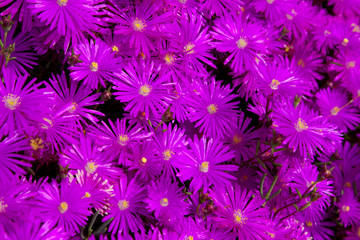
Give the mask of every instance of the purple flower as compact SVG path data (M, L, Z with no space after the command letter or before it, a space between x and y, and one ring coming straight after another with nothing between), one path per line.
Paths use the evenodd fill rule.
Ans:
M129 63L129 65L124 67L124 70L121 74L117 74L121 81L116 81L114 86L116 99L122 102L127 102L125 109L125 111L130 111L130 115L136 116L140 112L145 112L145 118L149 117L150 112L159 118L159 112L163 113L168 105L170 100L170 96L166 87L165 83L168 79L168 75L158 77L159 68L154 68L154 63L145 62L143 61L137 62L134 60Z
M289 7L288 1L284 0L256 0L249 2L251 7L255 7L256 12L259 12L264 13L265 17L267 18L269 22L274 23L280 22L279 21L279 16L285 15L284 14L284 13Z
M70 75L74 81L79 81L84 80L84 84L88 86L92 89L98 88L99 84L105 87L107 81L113 82L116 78L114 73L118 71L120 67L118 58L115 58L111 48L105 43L99 39L94 40L86 41L84 43L80 44L75 47L74 54L80 54L79 60L82 61L69 68L71 71Z
M223 137L226 132L229 131L236 120L238 111L237 110L238 101L235 101L236 95L231 94L231 90L229 85L222 87L218 81L217 83L213 77L209 81L204 83L199 81L195 92L188 94L186 99L190 108L190 113L189 118L192 122L196 122L195 127L200 127L200 131L204 132L204 134L210 137Z
M354 225L359 223L360 221L360 204L351 189L344 191L344 193L340 198L339 202L336 203L336 205L339 209L339 219L342 224L346 227L350 225Z
M248 23L239 16L226 15L215 22L214 32L211 32L215 41L211 44L220 52L229 52L230 54L226 59L224 63L225 65L232 60L231 67L236 73L242 73L248 70L254 69L259 61L263 61L262 54L266 53L266 47L264 49L266 29L255 23Z
M0 81L0 122L4 123L0 128L0 135L5 134L13 134L16 130L20 132L24 131L26 132L30 132L30 125L34 125L36 122L41 121L44 112L48 111L46 105L51 99L44 88L39 89L39 86L43 83L35 83L35 78L26 84L27 76L18 76L13 73L8 74L10 75L4 74L4 81Z
M346 132L350 129L350 130L354 130L356 126L360 123L360 113L358 109L353 107L353 106L348 104L348 98L346 92L338 89L332 89L328 88L326 89L321 89L316 95L317 99L316 102L319 107L321 114L327 118L328 118L331 123L338 127L341 131Z
M104 217L103 221L106 221L112 218L114 218L109 227L109 231L110 231L114 234L118 233L119 236L123 233L127 234L129 230L132 232L137 232L139 228L140 230L145 231L140 217L141 215L145 216L149 215L145 209L146 205L143 201L146 197L146 189L144 186L140 186L135 180L134 177L129 183L126 177L122 177L118 184L114 185L115 196L113 196L110 200L111 205L108 211L108 215Z
M180 172L176 175L183 181L192 179L189 187L195 192L202 188L204 192L207 192L211 185L218 187L223 187L229 184L229 179L236 179L225 171L236 171L239 167L234 165L222 164L228 161L231 161L235 154L230 150L228 146L224 146L219 140L215 139L208 140L204 137L200 140L195 136L193 141L189 141L189 144L191 151L184 149L182 160L178 166Z
M241 5L243 2L239 0L201 0L202 5L201 6L199 10L200 11L204 13L209 15L210 17L215 14L215 15L220 16L228 15L230 10L231 11L240 11L241 9Z
M181 221L187 213L187 205L185 201L186 195L185 197L181 191L176 182L172 183L170 179L164 177L155 182L151 182L148 187L148 198L144 201L148 204L147 209L152 212L153 211L156 218L160 224L168 228L171 227L176 227Z
M216 228L224 229L228 232L232 230L234 239L237 235L241 239L268 239L268 231L271 231L271 220L267 217L269 214L268 209L261 207L265 200L259 198L250 191L244 190L237 185L233 186L228 186L224 189L218 188L210 193L217 207L216 211L213 213L216 214L210 218Z
M39 189L37 200L38 213L41 218L49 224L49 229L56 225L63 228L70 233L77 232L79 231L79 227L85 226L87 218L91 213L89 210L90 204L90 199L84 198L85 192L76 181L69 182L68 178L61 180L60 186L54 181L49 184L44 184L40 190Z
M327 120L322 116L318 116L315 112L311 110L301 102L295 109L292 103L288 102L284 102L282 106L275 109L274 112L274 125L276 126L276 130L285 137L283 144L288 144L289 148L294 151L299 150L302 156L309 154L312 156L318 151L317 148L322 151L333 152L339 144L341 140L340 133L335 130L333 126L329 124Z

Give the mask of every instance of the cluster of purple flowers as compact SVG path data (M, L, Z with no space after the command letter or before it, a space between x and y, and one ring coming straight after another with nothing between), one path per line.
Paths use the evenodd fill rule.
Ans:
M360 239L360 113L360 2L356 0L68 0L0 0L1 17L0 46L0 239L18 240L49 239L199 240L212 239L222 240L293 239L301 240Z

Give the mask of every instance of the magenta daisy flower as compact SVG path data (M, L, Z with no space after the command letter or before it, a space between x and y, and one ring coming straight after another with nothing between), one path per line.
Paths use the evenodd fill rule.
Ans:
M4 123L0 128L0 135L5 134L12 133L16 130L21 132L24 131L29 132L30 126L41 120L43 115L43 111L48 111L46 105L51 99L44 88L40 89L38 88L42 83L35 84L36 79L31 80L26 85L27 76L18 76L14 73L8 74L10 75L4 74L4 81L0 81L0 122Z
M307 156L308 153L312 157L318 149L322 151L333 152L342 140L339 132L335 130L333 126L322 116L318 116L315 112L311 110L301 102L295 109L292 103L288 102L284 102L282 106L275 109L273 121L277 131L285 137L283 144L288 144L289 148L294 151L299 150L302 156Z
M158 77L159 69L154 67L154 63L145 62L143 61L137 62L133 59L128 66L124 67L124 71L120 74L117 74L121 81L116 81L114 86L116 99L122 102L128 102L124 110L129 111L131 115L136 116L140 112L145 112L145 118L149 117L150 112L157 117L164 112L170 101L170 97L167 89L165 83L168 79L168 75Z
M154 141L158 152L160 153L158 157L160 161L160 165L163 165L163 174L168 177L174 176L174 169L176 168L176 164L180 161L182 154L182 150L186 147L187 143L185 139L185 131L179 128L175 124L174 128L171 124L167 125L164 124L162 128L159 129L157 133L154 137Z
M147 209L152 212L153 211L156 218L160 224L166 227L176 227L181 221L187 213L187 204L185 201L186 196L182 193L176 182L172 183L170 179L164 178L160 178L159 180L148 185L148 198L144 201L148 204Z
M90 201L86 198L84 198L85 192L76 181L69 182L69 178L66 178L61 181L60 186L54 181L49 184L45 183L38 192L37 202L39 216L49 224L49 228L56 226L64 228L68 233L79 232L79 227L85 226L88 216L92 213L89 211Z
M224 65L231 61L231 68L238 73L242 73L248 70L254 69L259 61L262 61L262 55L266 53L266 48L264 48L265 42L266 30L262 27L254 23L248 23L239 16L226 15L215 22L214 31L211 32L215 41L211 44L220 52L228 52L231 54L225 59Z
M88 86L92 89L98 88L99 84L105 87L107 81L113 82L116 77L115 77L114 73L118 71L120 67L118 58L115 58L111 48L105 43L99 39L94 40L90 40L90 43L87 42L80 44L75 47L74 54L80 54L79 60L82 61L69 68L71 71L70 75L74 81L79 81L84 80L84 84Z
M269 218L269 212L267 208L261 207L265 200L259 198L250 191L244 190L237 185L233 186L229 186L224 189L218 187L215 191L211 191L210 193L217 207L211 219L215 227L221 229L227 229L227 231L233 230L233 239L237 236L241 239L269 239L268 231L271 231L271 222Z
M71 40L75 46L85 39L84 32L95 38L94 32L99 32L100 27L104 26L104 22L100 21L96 18L99 14L99 9L102 5L96 5L101 1L97 0L92 1L84 0L60 0L56 1L50 0L26 0L29 4L29 8L33 14L39 18L41 22L48 26L51 32L58 38L62 36L66 38L64 46L66 52L67 49Z
M148 136L141 133L142 128L132 125L128 125L125 119L119 120L118 118L115 123L110 120L108 125L104 122L102 122L102 126L98 125L91 127L90 135L99 146L101 146L101 150L104 150L104 157L108 159L113 160L117 159L119 164L126 165L128 160L130 157L132 148L135 143L140 140Z
M233 160L234 154L229 147L224 145L216 139L206 140L206 138L198 139L196 135L193 141L189 141L190 150L184 150L182 160L178 167L180 171L177 175L182 181L191 180L190 187L195 193L202 188L204 192L207 192L211 185L218 187L223 187L230 183L230 179L236 179L226 171L237 171L238 166L226 164L223 163Z
M251 7L254 7L257 13L258 12L263 13L267 19L269 19L270 22L275 23L279 22L279 16L282 16L289 7L288 1L284 0L254 0L250 2L249 2Z
M143 223L141 220L140 216L147 216L149 215L145 209L146 205L143 201L146 197L146 187L138 185L134 177L129 183L126 177L120 179L118 184L114 185L115 197L114 195L110 200L111 207L108 211L109 215L105 216L103 220L104 222L112 218L114 218L109 227L109 231L110 231L114 234L118 233L119 236L123 233L127 234L129 230L132 232L137 232L140 228L140 230L144 231Z
M49 79L51 86L49 86L56 94L55 98L56 108L59 108L59 111L64 111L71 115L76 115L79 120L85 122L85 118L93 122L99 121L92 115L104 116L104 114L98 111L92 109L86 108L91 106L100 104L103 102L97 101L101 94L99 93L91 94L91 90L83 86L79 86L78 82L72 81L68 85L64 71L61 76L57 75L52 75L52 79Z
M198 82L199 85L195 92L190 93L186 98L190 111L189 118L192 122L196 122L195 127L200 127L200 131L204 132L204 134L210 137L223 137L226 132L230 130L237 117L237 106L238 102L235 101L236 96L230 93L232 92L229 85L222 87L213 77L208 83Z
M110 19L110 21L118 24L115 28L114 33L124 35L130 47L134 47L136 56L141 53L148 57L150 54L150 50L154 50L153 40L159 38L162 34L159 30L158 25L169 22L171 19L172 12L170 11L163 13L158 13L156 6L151 0L146 0L139 4L135 4L131 6L129 11L122 13L118 16L111 14L114 19Z
M6 178L10 179L14 177L13 173L18 174L25 174L25 170L21 167L31 167L31 164L27 161L31 161L35 159L30 157L23 154L19 154L18 152L28 150L31 148L29 144L27 139L23 139L16 135L12 136L9 136L0 141L0 179L6 179Z
M92 139L88 136L83 136L81 133L79 142L73 144L69 147L66 148L60 156L59 163L64 167L68 166L69 169L82 170L86 172L87 176L93 175L96 173L101 177L105 179L114 180L119 174L119 170L113 165L115 165L112 160L113 159L105 158L101 151L99 151L98 147Z
M351 189L344 191L344 193L340 198L339 202L336 203L336 205L339 209L339 219L342 224L346 227L350 225L354 225L359 223L360 221L360 204L357 198Z
M341 131L346 132L350 129L351 130L355 129L355 127L359 125L360 121L360 114L359 110L351 105L347 105L348 101L347 93L341 90L337 89L333 89L327 88L328 89L323 89L319 91L316 95L317 98L316 102L322 115L327 118L328 118L331 123L338 127Z
M241 0L201 0L200 2L202 3L199 10L200 11L206 14L209 14L210 18L213 15L222 16L226 15L230 11L240 11L242 2Z

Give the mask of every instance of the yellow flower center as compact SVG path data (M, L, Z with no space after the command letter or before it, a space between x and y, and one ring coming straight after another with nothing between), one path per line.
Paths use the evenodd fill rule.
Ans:
M132 23L132 26L135 31L141 32L146 29L147 25L146 25L145 21L144 21L141 19L136 18Z
M345 206L345 204L342 208L343 213L344 212L348 212L350 209L350 207L349 206Z
M295 125L295 129L299 132L301 132L305 130L308 130L308 126L306 122L301 118L298 118L298 119Z
M279 85L280 85L280 82L278 80L274 79L273 79L269 86L270 86L271 89L276 90L277 90Z
M89 174L93 174L96 170L98 166L98 165L93 162L88 162L85 167L85 169Z
M1 198L0 203L0 213L2 213L6 212L6 208L9 206L6 204L5 203Z
M272 3L276 0L267 0L268 5L269 4L274 4Z
M78 106L78 104L74 102L72 103L71 103L70 107L68 111L68 112L72 114L73 113L75 112Z
M119 48L115 45L112 46L112 51L115 52L119 52Z
M147 162L147 158L143 157L142 157L140 161L141 161L142 164L146 164Z
M65 202L61 202L58 207L58 209L60 212L60 213L64 214L68 209L68 204Z
M151 87L147 84L145 84L141 86L139 90L139 94L146 97L147 96L149 95L151 91Z
M236 145L242 142L242 137L237 134L235 134L233 138L233 145Z
M118 143L122 146L126 146L129 140L128 136L126 135L120 135L119 138Z
M205 161L201 163L199 169L201 172L207 173L209 170L209 162Z
M243 226L243 225L247 219L247 218L243 216L242 212L240 210L236 210L233 215L234 217L234 219L235 223L240 225Z
M312 227L313 225L311 221L306 221L306 226L308 227Z
M174 55L170 53L167 53L164 58L165 61L167 65L171 65L173 64L175 59L174 60Z
M347 38L344 38L341 44L344 46L348 46L347 45L349 41Z
M298 62L298 66L305 67L305 63L303 59L300 59Z
M247 42L244 38L240 38L236 43L238 48L240 49L244 49L246 47L248 43Z
M160 203L161 206L166 207L169 205L168 199L166 198L161 198Z
M215 114L217 112L218 108L216 104L210 104L207 108L207 109L210 115L211 114Z
M347 69L352 68L356 67L355 66L356 61L355 63L355 61L351 61L346 64Z
M40 138L35 138L37 139L32 139L30 140L30 144L33 150L38 151L36 150L41 149L45 146L41 143L43 143L43 140Z
M326 30L324 32L324 36L327 37L329 37L331 33L330 31Z
M164 160L168 161L169 160L171 159L173 154L174 154L173 151L172 151L169 149L167 149L167 150L163 152L163 156Z
M89 66L89 67L92 72L94 72L98 71L98 63L96 62L92 62Z
M85 192L85 196L83 197L88 198L92 197L90 196L92 195L88 192Z
M126 210L128 207L129 209L129 202L125 200L121 200L118 202L118 206L121 211Z
M184 47L184 52L188 54L193 54L194 52L194 50L193 50L195 46L195 45L190 42Z
M15 110L21 103L20 97L13 94L7 94L9 95L4 96L2 100L4 103L6 108L7 108L11 110Z
M42 124L41 128L42 127L44 129L48 129L54 126L52 125L54 124L53 121L47 118L43 118L43 120L48 124L46 125L47 124Z
M185 239L188 240L193 240L195 238L193 236L189 236Z
M336 106L330 110L331 114L331 115L336 116L339 112L341 109L342 108L340 108Z
M62 6L66 6L68 1L69 0L57 0L57 4L62 7Z

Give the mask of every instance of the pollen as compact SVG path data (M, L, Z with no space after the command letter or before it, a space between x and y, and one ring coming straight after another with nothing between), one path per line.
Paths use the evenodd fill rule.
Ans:
M75 112L78 106L78 104L74 102L72 103L71 104L69 108L68 112L72 114L73 113Z
M350 61L346 63L346 65L347 69L352 68L354 68L356 63L355 61Z
M243 138L242 140L242 137L237 134L235 134L233 138L233 145L236 145L242 142Z
M129 140L129 137L127 135L123 134L119 136L118 139L118 143L122 146L126 146Z
M33 150L38 151L36 150L44 148L43 141L41 138L37 138L35 139L31 139L30 142L30 146L31 146Z
M174 152L170 150L172 149L167 149L167 150L163 152L163 159L167 161L168 161L173 157L171 156L175 153Z
M62 7L62 6L66 6L68 1L69 0L57 0L57 4Z
M141 19L136 18L132 23L132 26L135 31L140 32L144 31L145 30L147 26L145 22L146 21L144 21Z
M344 46L348 46L347 45L349 41L347 38L344 38L341 44Z
M112 46L112 51L115 52L119 52L119 48L115 45Z
M306 221L306 223L305 223L307 227L312 227L313 225L311 221Z
M189 236L185 239L188 240L194 240L194 237L193 236Z
M167 207L169 204L169 202L167 198L161 198L160 201L160 205L164 207Z
M298 62L298 66L305 67L305 63L303 59L300 59Z
M209 114L215 114L218 110L218 108L216 104L210 104L207 108Z
M331 34L331 32L327 30L324 31L324 36L327 37L329 37Z
M0 213L2 213L6 212L6 208L9 206L6 204L5 203L1 198L0 203Z
M342 208L342 211L345 212L349 212L350 211L350 207L349 206L345 206L345 204Z
M147 162L147 158L143 157L142 157L140 161L141 161L142 164L146 164Z
M233 215L234 217L234 219L235 223L241 225L239 226L243 226L243 225L247 219L247 218L243 216L242 212L240 210L236 210Z
M188 54L193 54L194 52L194 50L193 50L195 46L195 45L190 42L184 47L184 52Z
M209 170L209 162L205 161L201 163L199 169L201 172L207 173Z
M268 5L269 4L274 4L272 3L276 0L267 0Z
M331 115L336 116L340 111L342 109L336 106L330 110L331 114Z
M54 123L53 122L53 121L47 118L43 118L43 120L49 125L43 124L42 124L41 128L46 129L48 129L52 127Z
M301 118L298 118L298 119L295 125L295 129L299 132L301 132L305 130L308 130L308 126L306 122Z
M5 96L4 96L2 100L4 103L6 108L11 109L9 110L14 110L19 107L19 106L21 103L20 97L13 94L9 94Z
M85 169L89 174L93 174L96 170L98 166L98 165L93 162L88 162L85 167Z
M90 198L91 196L92 195L88 192L85 192L84 198L85 197L86 198Z
M151 91L151 87L147 84L145 84L141 86L139 90L139 94L146 97L147 96L149 95Z
M178 1L182 4L184 4L188 1L186 0L180 0Z
M129 202L125 200L121 200L118 202L118 206L121 211L125 210L129 208Z
M240 38L236 43L238 48L240 49L244 49L248 44L246 40L244 38Z
M68 204L65 202L61 202L58 207L58 209L60 212L60 213L64 214L68 209Z
M278 80L274 79L273 79L270 84L270 88L274 90L277 90L279 85L280 85L280 82Z
M89 66L90 70L93 72L99 71L98 70L98 63L94 61L95 62L92 62Z
M164 58L165 61L167 65L171 65L173 64L175 59L174 60L174 55L170 53L167 53Z

